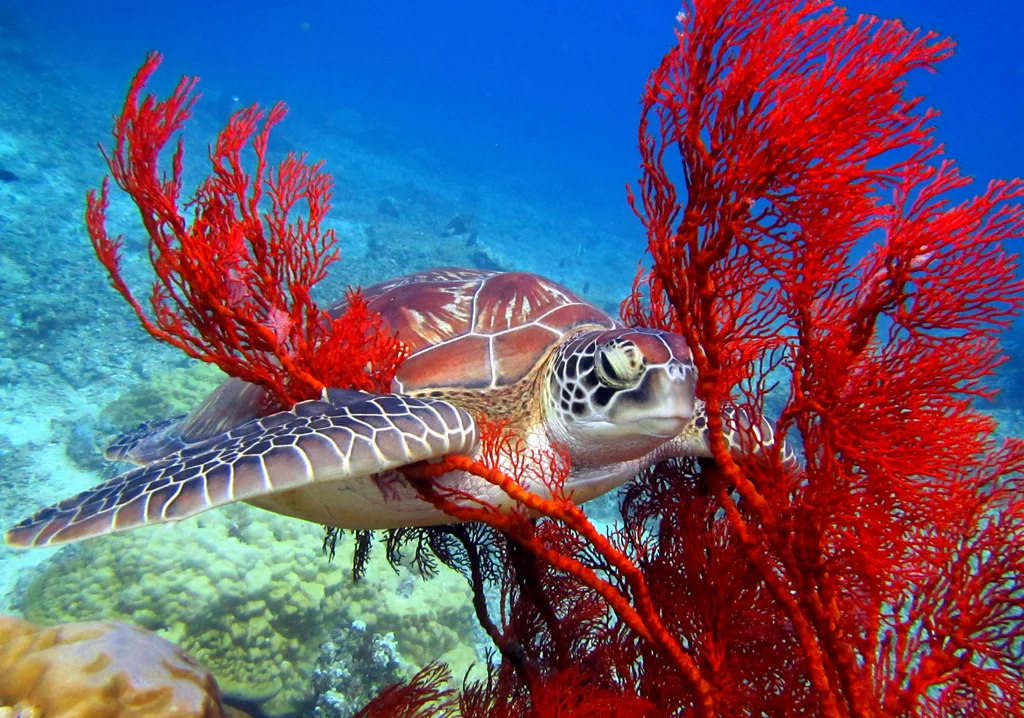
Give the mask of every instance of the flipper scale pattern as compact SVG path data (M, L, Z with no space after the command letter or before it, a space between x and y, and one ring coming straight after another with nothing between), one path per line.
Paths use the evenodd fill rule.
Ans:
M449 454L473 455L479 444L474 420L466 411L444 401L396 395L369 395L357 401L338 395L339 403L332 402L330 392L321 400L302 402L289 411L250 421L228 432L187 446L146 466L135 468L95 487L42 510L6 532L6 543L20 547L55 545L147 524L178 521L218 506L314 483L366 476L404 465Z

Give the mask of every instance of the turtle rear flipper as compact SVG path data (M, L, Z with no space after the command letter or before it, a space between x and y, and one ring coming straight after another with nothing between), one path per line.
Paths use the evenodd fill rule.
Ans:
M181 436L181 427L187 415L183 415L144 422L135 428L118 436L104 451L105 458L111 461L126 461L141 465L145 465L185 448L186 443Z
M149 524L178 521L221 505L316 483L370 475L404 465L449 454L473 455L479 445L475 423L467 412L444 401L389 394L340 405L329 399L298 403L293 409L246 423L226 433L193 444L148 465L130 471L36 513L6 532L6 542L18 548L61 544ZM340 402L350 402L352 397L339 395Z
M168 418L147 421L118 436L104 451L104 457L111 461L125 461L143 466L182 450L190 444L196 444L229 431L231 427L239 426L260 416L258 407L267 403L266 392L261 387L234 380L241 386L235 387L231 381L214 391L197 411ZM202 419L209 412L204 412L203 408L225 391L223 386L230 386L234 392L233 400L216 413L227 417L228 426L218 427L208 419ZM374 396L367 392L356 390L328 389L324 400L336 406L346 406ZM217 428L212 435L208 432Z

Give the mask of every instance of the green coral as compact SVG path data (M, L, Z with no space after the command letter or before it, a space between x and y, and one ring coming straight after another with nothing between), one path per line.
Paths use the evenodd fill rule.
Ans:
M234 505L170 527L160 526L106 537L62 550L27 589L18 606L29 620L48 624L87 619L126 619L154 631L183 647L211 670L226 693L261 701L267 715L292 714L310 699L310 678L320 644L334 627L356 620L365 622L368 635L392 632L409 670L437 659L449 662L458 676L475 660L473 615L467 586L462 578L449 571L426 583L403 570L396 574L383 560L372 562L364 580L353 583L349 553L341 550L335 562L329 563L318 550L323 531L316 525L266 513L241 505Z
M206 363L197 363L187 368L177 369L155 375L147 381L135 385L103 408L100 414L101 419L120 429L132 428L145 421L173 416L189 412L200 404L210 392L226 379L226 375L214 365Z

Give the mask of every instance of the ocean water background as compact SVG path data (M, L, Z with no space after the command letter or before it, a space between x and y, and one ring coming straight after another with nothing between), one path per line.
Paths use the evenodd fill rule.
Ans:
M0 1L0 426L0 524L8 525L34 509L96 483L106 468L98 458L113 401L188 364L182 357L150 340L106 282L82 225L83 197L106 173L95 143L109 141L110 116L118 109L130 77L150 49L160 50L166 58L151 87L166 94L182 74L199 75L202 96L187 133L187 169L193 184L205 171L205 148L232 111L250 103L287 102L291 114L274 132L273 152L306 151L312 159L324 158L337 183L330 223L339 230L342 257L325 291L337 294L348 284L366 284L427 266L458 264L538 271L566 284L614 312L629 287L644 246L643 229L626 204L624 186L638 177L636 142L638 100L647 75L672 42L676 2L368 3L343 2L253 3L16 2ZM916 73L909 88L939 110L938 135L965 173L983 180L1024 175L1024 60L1018 48L1024 28L1024 2L858 0L850 10L890 17L955 38L960 46L937 74ZM53 550L19 553L0 546L0 611L15 610L28 582L56 558ZM146 285L143 246L128 203L114 202L112 227L127 234L127 271L140 289ZM1014 359L1000 378L1009 390L994 407L1007 431L1017 433L1022 419ZM1011 357L1022 355L1017 332L1008 335Z

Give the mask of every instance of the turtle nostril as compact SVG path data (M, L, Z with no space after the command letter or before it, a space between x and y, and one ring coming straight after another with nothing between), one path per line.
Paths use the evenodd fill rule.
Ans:
M667 373L670 380L680 382L688 380L695 380L695 369L691 361L684 363L678 360L672 360L666 367Z

